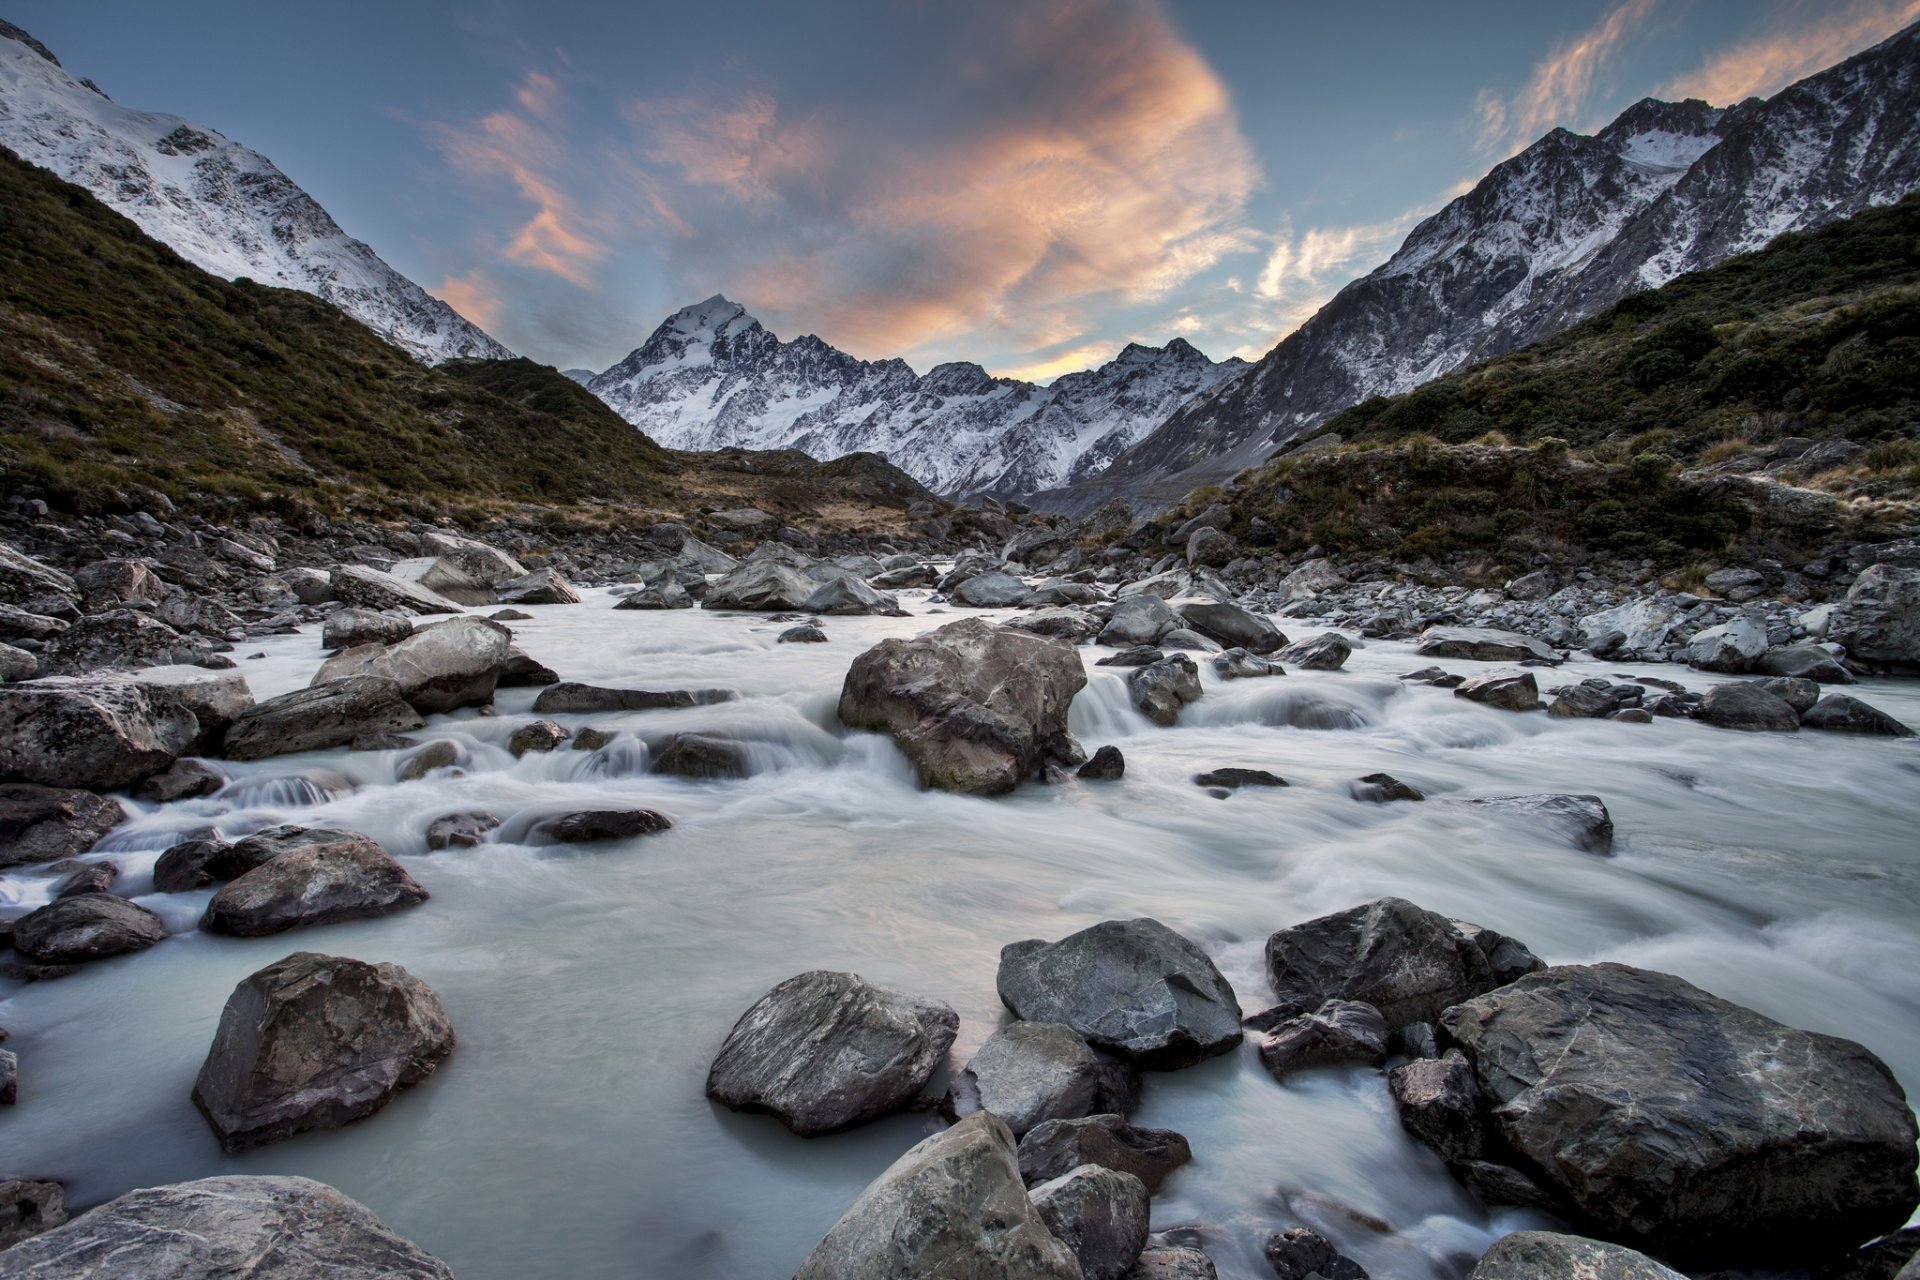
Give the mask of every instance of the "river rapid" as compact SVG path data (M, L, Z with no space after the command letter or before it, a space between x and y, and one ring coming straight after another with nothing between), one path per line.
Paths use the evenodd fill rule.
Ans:
M706 708L551 718L626 732L609 748L513 758L504 747L538 691L501 690L497 716L436 716L418 739L450 738L466 750L466 768L396 784L402 753L330 751L219 766L235 779L222 795L139 811L95 850L123 868L117 891L160 913L176 933L156 948L0 994L0 1018L21 1057L20 1103L0 1117L0 1169L65 1180L70 1203L89 1205L132 1188L226 1173L307 1175L341 1188L469 1280L536 1277L749 1280L790 1274L867 1182L939 1121L899 1115L832 1138L799 1140L768 1117L736 1116L704 1099L706 1068L735 1018L777 982L809 968L844 969L954 1005L962 1019L956 1066L1006 1017L994 990L999 948L1024 937L1058 938L1103 919L1153 915L1206 947L1251 1012L1270 1003L1260 952L1272 930L1388 894L1515 935L1550 963L1616 960L1667 971L1787 1023L1863 1041L1913 1093L1920 1079L1920 742L1816 733L1744 734L1673 719L1642 725L1504 713L1393 677L1423 665L1479 674L1487 664L1417 659L1406 644L1371 641L1341 671L1222 683L1202 661L1204 697L1163 730L1129 707L1121 671L1092 665L1110 649L1082 647L1091 682L1074 703L1071 727L1088 749L1113 742L1127 757L1122 782L1032 786L997 800L924 792L886 738L841 731L833 710L849 662L871 644L985 610L927 616L926 592L901 593L912 618L826 618L827 644L775 644L786 624L737 613L613 611L609 593L587 590L583 605L529 608L515 641L570 681L657 689L731 687L740 700ZM1271 1276L1257 1249L1265 1230L1311 1224L1378 1277L1454 1277L1500 1233L1548 1221L1523 1211L1484 1212L1397 1123L1381 1071L1339 1068L1273 1081L1249 1047L1192 1069L1150 1075L1135 1123L1181 1130L1196 1154L1153 1202L1155 1229L1201 1223L1223 1278ZM363 1122L225 1157L188 1097L228 993L250 972L299 949L402 964L440 993L460 1045L432 1079ZM166 846L209 824L228 837L282 822L351 828L377 838L433 893L423 907L380 920L239 940L194 931L210 892L152 894L152 862ZM1544 792L1598 793L1618 826L1614 857L1584 853L1557 832L1445 800ZM698 782L649 774L645 740L683 729L720 730L752 742L752 778ZM675 826L658 837L561 849L518 843L538 817L589 807L657 807ZM259 699L306 685L323 657L313 631L248 644L241 667ZM507 820L479 849L428 853L423 834L433 817L478 806ZM1271 769L1293 785L1212 798L1191 775L1228 764ZM1543 687L1592 675L1651 674L1706 689L1718 678L1669 668L1578 661L1540 675ZM1349 781L1380 770L1427 791L1429 803L1369 804L1351 798ZM1868 682L1848 692L1920 726L1920 683ZM0 909L13 916L47 898L48 878L0 877ZM1319 629L1286 619L1294 639Z

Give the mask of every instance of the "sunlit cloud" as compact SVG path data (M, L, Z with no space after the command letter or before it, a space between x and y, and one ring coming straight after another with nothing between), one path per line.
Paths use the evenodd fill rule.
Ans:
M1789 84L1840 61L1855 52L1882 41L1920 17L1920 0L1857 0L1853 3L1798 4L1783 14L1762 34L1709 57L1695 70L1675 78L1658 93L1667 98L1701 98L1718 105L1729 105L1753 96L1768 96Z
M1092 343L1074 347L1051 357L1006 370L1000 376L1039 382L1044 382L1060 376L1097 366L1111 360L1116 353L1110 345L1103 343Z
M505 312L505 303L482 273L476 270L457 277L448 275L431 292L463 316L485 328L493 326Z
M1598 79L1629 40L1642 31L1660 0L1620 0L1590 29L1554 48L1535 68L1524 88L1510 97L1483 90L1476 104L1479 147L1483 152L1505 157L1513 154L1557 126L1583 124L1586 105Z

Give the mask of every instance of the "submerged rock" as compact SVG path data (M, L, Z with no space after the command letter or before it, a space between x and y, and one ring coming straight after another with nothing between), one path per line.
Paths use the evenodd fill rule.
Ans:
M850 1207L801 1266L795 1280L850 1280L854 1277L939 1277L943 1280L1080 1280L1084 1273L1073 1254L1049 1231L1022 1183L1011 1133L998 1118L983 1112L919 1143L881 1174Z
M1519 796L1478 798L1467 801L1469 805L1510 814L1565 833L1577 847L1593 853L1608 854L1613 848L1614 826L1609 811L1600 797L1591 795L1540 794Z
M720 689L656 691L652 690L597 687L575 682L561 682L545 689L535 700L532 710L536 713L592 713L704 706L735 699L738 695L732 690Z
M1426 799L1425 794L1387 773L1375 773L1363 776L1350 785L1350 791L1356 799L1377 803L1400 801L1422 801Z
M1242 1041L1241 1010L1228 983L1203 950L1155 919L1106 921L1052 943L1035 939L1003 947L996 984L1002 1000L1019 1018L1067 1025L1094 1046L1110 1049L1147 1069L1171 1069L1234 1050Z
M572 737L571 731L552 720L537 719L516 729L509 739L508 749L516 758L531 753L550 753Z
M228 1000L191 1096L229 1154L310 1130L336 1128L382 1109L398 1091L426 1080L455 1047L455 1034L436 993L402 967L299 951L241 980Z
M658 833L670 829L673 824L665 815L653 810L636 809L632 810L599 810L576 812L539 822L533 829L534 834L558 843L572 844L631 838Z
M1263 1247L1264 1255L1278 1280L1368 1280L1368 1273L1352 1260L1340 1254L1329 1240L1308 1228L1294 1228L1269 1236Z
M1916 1180L1916 1120L1886 1065L1857 1043L1787 1027L1667 975L1616 964L1549 968L1445 1011L1440 1026L1470 1060L1491 1130L1575 1218L1606 1236L1715 1266L1819 1259L1904 1223L1920 1202Z
M1236 789L1244 786L1285 787L1289 785L1286 780L1266 770L1241 767L1223 767L1195 775L1193 781L1198 787Z
M13 946L24 958L48 965L73 964L116 956L150 947L165 938L165 927L158 915L130 901L104 893L92 893L56 900L13 921Z
M395 1234L363 1206L326 1185L303 1178L226 1176L133 1191L15 1246L4 1254L4 1269L10 1280L205 1280L212 1277L250 1277L265 1280L453 1280L453 1273L435 1258Z
M225 885L210 902L199 924L205 932L253 938L308 925L378 917L419 905L430 896L380 845L364 835L339 830L278 828L273 840L282 850Z
M1167 1176L1193 1158L1186 1137L1172 1130L1134 1127L1118 1114L1100 1114L1079 1119L1046 1121L1034 1128L1019 1142L1019 1173L1030 1184L1046 1182L1089 1164L1129 1173L1141 1180L1150 1193L1157 1193Z
M845 1130L912 1103L944 1060L958 1031L958 1016L949 1006L872 984L854 974L814 970L784 981L746 1011L735 1024L711 1065L706 1095L734 1110L771 1114L798 1135L812 1136Z
M747 777L750 770L745 750L736 742L718 734L684 732L670 735L657 748L653 761L653 772L692 778L717 779Z
M76 856L88 851L99 839L126 817L118 802L81 789L18 783L0 785L0 869Z
M470 811L440 816L429 823L425 833L427 849L436 851L451 848L469 848L477 846L484 841L486 835L501 825L499 817L484 811Z
M1083 780L1104 781L1116 780L1124 776L1125 768L1124 757L1118 748L1109 744L1099 747L1087 762L1079 767L1077 776Z

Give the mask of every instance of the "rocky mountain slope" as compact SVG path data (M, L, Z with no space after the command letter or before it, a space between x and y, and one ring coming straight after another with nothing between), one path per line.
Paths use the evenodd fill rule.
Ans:
M320 296L417 359L430 363L457 358L511 358L511 351L381 260L367 245L347 235L315 200L260 154L180 117L134 110L113 103L94 86L67 73L50 51L16 27L0 22L0 145L88 190L198 267L228 279L247 278Z
M1782 232L1815 228L1920 188L1920 26L1770 97L1719 110L1700 102L1642 101L1591 138L1558 129L1491 171L1475 188L1417 227L1388 262L1344 290L1241 377L1193 400L1089 482L1036 499L1040 505L1081 512L1119 494L1157 506L1176 499L1194 485L1227 477L1348 406L1372 396L1402 393L1450 370L1540 340L1636 291L1762 245Z
M810 335L782 342L735 302L716 296L670 316L635 352L586 384L624 418L670 446L685 448L795 448L824 459L862 450L882 453L937 492L1018 494L1079 480L1094 473L1187 400L1245 368L1239 360L1215 363L1178 338L1162 349L1131 345L1099 369L1068 375L1048 387L988 375L979 365L949 362L918 376L903 360L862 361Z

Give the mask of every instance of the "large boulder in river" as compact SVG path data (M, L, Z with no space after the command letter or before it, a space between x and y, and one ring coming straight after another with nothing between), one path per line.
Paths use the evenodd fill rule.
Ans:
M1914 737L1916 732L1899 720L1860 700L1844 694L1827 694L1801 713L1802 727L1833 731L1894 737Z
M237 719L228 731L223 753L230 759L255 760L277 755L342 746L361 736L421 729L425 723L420 714L402 697L399 684L390 675L353 675L263 701Z
M125 677L47 678L0 686L0 781L20 781L100 791L126 787L169 766L199 734L196 718L179 708L155 703L145 688Z
M1849 588L1846 599L1833 613L1826 637L1845 645L1849 659L1873 668L1900 674L1920 674L1920 569L1878 563L1863 570Z
M1696 633L1688 643L1686 659L1690 665L1702 670L1731 673L1741 673L1753 670L1768 648L1766 627L1752 618L1740 615L1726 623L1704 629Z
M462 611L458 604L404 578L363 565L334 565L329 574L334 597L342 603L378 611L406 611L423 614L455 614Z
M854 974L815 970L787 979L747 1010L735 1024L712 1064L706 1087L707 1096L733 1109L773 1115L795 1133L808 1137L840 1131L892 1112L912 1101L945 1059L958 1030L958 1016L949 1006L872 984Z
M1607 806L1598 795L1544 794L1477 798L1465 802L1480 808L1510 815L1543 828L1562 833L1576 846L1589 852L1607 854L1613 850L1614 824Z
M1031 1201L1020 1174L1012 1134L998 1117L982 1112L914 1146L870 1184L801 1266L794 1280L834 1280L939 1277L943 1280L1081 1280L1083 1272L1071 1251L1052 1234Z
M437 557L422 557L395 562L389 570L394 576L403 578L457 603L469 606L491 605L497 602L497 594L491 586L470 576L451 561Z
M1075 647L1063 641L999 627L974 617L911 639L887 639L855 659L845 680L838 705L839 720L850 727L886 731L914 765L924 786L981 794L1005 793L1036 772L1067 738L1067 712L1073 698L1087 681Z
M336 1128L380 1110L398 1091L426 1080L456 1045L454 1031L435 992L402 967L298 951L242 979L228 999L191 1095L227 1153L236 1152L311 1130Z
M483 541L440 530L431 530L419 536L422 553L447 562L470 578L488 587L496 588L527 573L525 566L508 553Z
M1032 590L1021 578L1000 570L989 570L969 578L953 591L951 598L957 604L980 608L1012 607L1021 603Z
M365 1207L327 1186L304 1178L226 1176L133 1191L7 1250L0 1258L0 1270L11 1280L206 1280L210 1277L246 1277L264 1280L454 1280L447 1266L391 1231Z
M1488 1125L1529 1175L1556 1195L1573 1219L1601 1235L1702 1265L1781 1264L1827 1257L1902 1225L1920 1203L1916 1177L1916 1120L1888 1067L1858 1043L1791 1028L1700 990L1677 977L1616 964L1549 968L1445 1011L1441 1032L1471 1060Z
M203 662L211 656L211 644L202 638L184 635L155 618L127 608L85 616L49 639L39 654L39 670L52 675L79 675L99 671L128 671L146 667Z
M820 585L794 568L772 561L750 561L739 566L709 586L702 602L702 608L710 610L734 610L764 612L801 611Z
M103 893L92 893L56 900L14 921L13 945L21 955L43 964L69 964L111 957L150 947L165 937L165 928L158 915L125 899Z
M1510 662L1532 659L1547 662L1559 662L1559 654L1544 642L1527 635L1490 628L1438 626L1428 628L1420 635L1416 652L1421 656L1451 658L1495 662Z
M500 584L497 589L498 601L503 604L522 605L556 605L581 603L581 597L571 584L554 568L543 568Z
M205 932L247 937L268 935L307 925L377 917L418 905L430 896L376 841L358 833L326 829L294 829L283 837L284 850L226 884L210 901L199 925Z
M985 1109L1002 1118L1018 1137L1046 1120L1084 1117L1095 1110L1101 1083L1101 1063L1095 1053L1073 1029L1060 1023L1018 1021L990 1035L962 1070L955 1073L948 1101L956 1115L963 1117Z
M1308 670L1340 670L1353 651L1353 643L1338 632L1327 632L1320 635L1288 645L1274 655L1279 662Z
M534 702L532 710L536 713L588 713L664 709L711 705L736 699L738 694L730 689L654 690L600 687L569 681L555 683L544 689Z
M1265 944L1268 976L1284 1014L1310 1013L1330 999L1361 1001L1379 1009L1390 1028L1434 1020L1448 1007L1501 986L1543 965L1523 944L1491 930L1451 919L1392 896L1276 931Z
M1482 1257L1466 1280L1687 1280L1684 1276L1641 1253L1621 1246L1572 1235L1541 1231L1519 1231L1500 1238Z
M1099 636L1099 643L1122 648L1154 644L1164 635L1181 626L1181 618L1164 599L1147 591L1122 596L1114 603L1109 621Z
M1790 704L1756 682L1735 681L1721 684L1707 691L1694 713L1696 718L1718 727L1747 731L1793 732L1800 727L1800 717Z
M101 836L125 819L120 803L85 790L21 783L0 785L0 869L72 857L87 852Z
M397 682L401 697L423 715L449 711L464 706L489 704L510 657L511 631L499 623L477 617L460 617L424 627L391 645L363 645L340 653L325 661L310 683L316 687L348 676L389 676Z
M1179 599L1174 606L1184 626L1228 648L1241 648L1258 656L1272 653L1288 644L1287 637L1264 619L1238 605L1204 598Z
M1200 698L1203 691L1195 661L1185 653L1174 653L1130 671L1125 680L1132 704L1155 723L1164 727L1176 724L1181 707Z
M1454 687L1454 696L1500 709L1514 711L1529 711L1537 709L1540 705L1538 686L1534 676L1529 672L1497 673L1469 678Z
M1021 1019L1065 1024L1091 1044L1130 1058L1144 1069L1172 1069L1232 1051L1242 1042L1241 1010L1230 986L1203 949L1155 919L1108 920L1055 942L1034 939L1010 944L1002 949L996 984L1002 1001Z
M802 611L810 614L903 616L904 612L893 595L877 591L859 578L849 574L822 581L803 603Z
M322 631L322 648L331 651L346 650L369 644L384 645L404 639L414 631L412 618L365 608L343 606L332 611L324 621Z
M1051 1232L1075 1254L1086 1280L1122 1280L1138 1258L1149 1235L1150 1194L1137 1176L1089 1163L1030 1188L1033 1204Z

